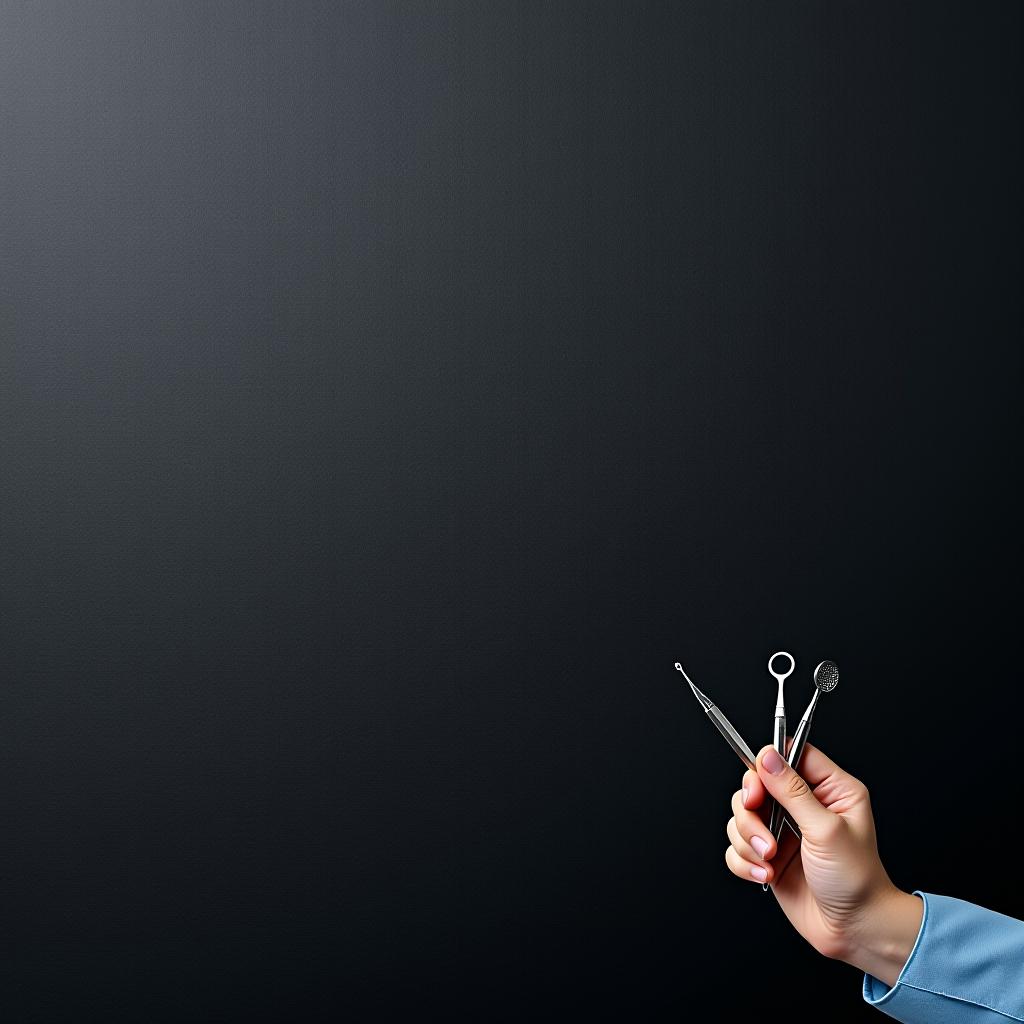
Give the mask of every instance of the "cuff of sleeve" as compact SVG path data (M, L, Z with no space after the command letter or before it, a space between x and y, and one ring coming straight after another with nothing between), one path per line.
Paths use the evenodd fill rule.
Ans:
M886 1003L891 1004L901 989L901 983L920 946L928 915L928 900L925 893L915 890L914 894L922 899L924 905L921 924L909 957L892 987L888 987L872 975L865 973L863 980L863 998L868 1004L887 1012Z

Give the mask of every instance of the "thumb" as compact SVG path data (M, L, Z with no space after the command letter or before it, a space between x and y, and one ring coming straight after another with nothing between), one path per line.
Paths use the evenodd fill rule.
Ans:
M818 801L803 778L781 757L774 747L769 745L762 749L758 755L756 765L758 775L768 791L789 814L806 837L823 838L834 828L837 817Z

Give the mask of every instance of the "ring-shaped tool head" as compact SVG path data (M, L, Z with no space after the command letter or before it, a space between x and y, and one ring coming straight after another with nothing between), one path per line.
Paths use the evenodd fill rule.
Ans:
M774 653L769 659L768 664L769 674L773 676L778 682L781 685L795 669L795 660L789 652L782 651ZM773 668L773 664L777 658L783 658L788 659L789 667L787 671L783 672L776 672Z

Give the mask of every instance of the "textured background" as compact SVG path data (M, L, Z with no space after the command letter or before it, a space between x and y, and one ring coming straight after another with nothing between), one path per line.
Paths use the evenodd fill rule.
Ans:
M1018 809L1021 324L1021 8L1018 3L77 3L1 1L0 34L0 1017L12 1021L365 1020L393 1018L693 1020L691 994L720 996L723 1020L764 1019L780 1001L774 980L833 1020L882 1020L861 1004L856 971L821 960L788 930L771 898L726 874L724 826L740 770L671 667L680 658L756 747L769 740L774 695L764 662L779 647L798 657L789 700L799 715L818 659L837 660L843 680L817 717L816 740L873 788L883 854L896 881L1024 914L1012 829Z

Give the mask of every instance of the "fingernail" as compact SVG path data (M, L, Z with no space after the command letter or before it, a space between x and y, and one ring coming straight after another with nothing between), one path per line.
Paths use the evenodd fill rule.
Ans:
M748 796L748 787L743 785L742 790L742 801L744 808L747 802Z
M759 836L753 836L750 841L753 848L757 854L762 859L764 859L769 847L767 842Z
M762 883L766 881L768 876L768 871L764 868L756 866L751 868L751 874L754 879Z
M770 774L777 775L781 773L785 766L785 762L777 751L770 749L761 760L764 767Z

